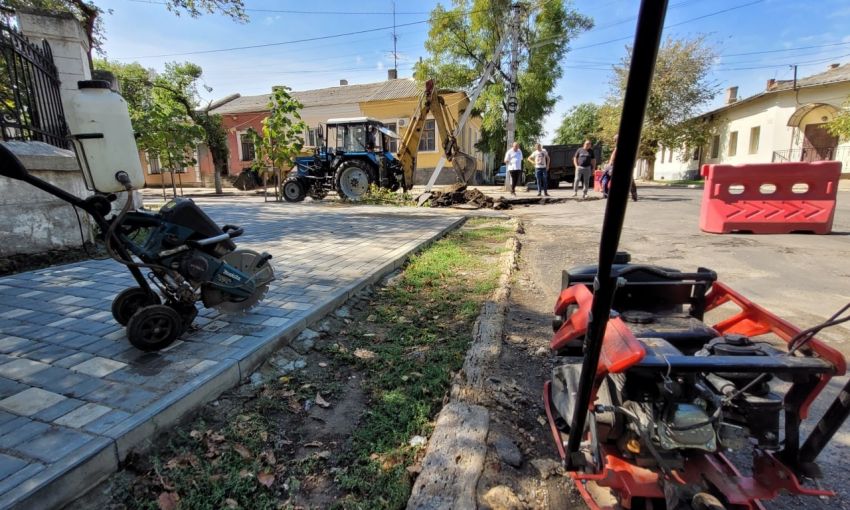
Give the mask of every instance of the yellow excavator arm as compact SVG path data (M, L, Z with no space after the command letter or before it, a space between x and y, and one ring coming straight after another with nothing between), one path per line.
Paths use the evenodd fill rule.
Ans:
M437 130L442 138L442 147L446 160L452 163L460 181L466 182L471 175L470 169L474 171L474 159L459 150L455 133L458 132L457 123L446 104L443 96L445 92L437 90L433 79L426 82L424 91L420 96L418 104L411 118L410 124L400 141L397 156L404 173L404 189L409 190L413 184L413 177L421 137L427 117L429 113L433 115Z

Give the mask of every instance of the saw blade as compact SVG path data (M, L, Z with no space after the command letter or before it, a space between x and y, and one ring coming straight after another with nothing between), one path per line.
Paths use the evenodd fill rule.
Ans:
M239 300L225 300L215 305L216 309L225 313L241 313L249 310L260 302L265 296L269 288L269 283L274 280L274 270L269 262L258 268L256 263L264 256L256 251L245 249L238 249L229 253L222 258L223 261L250 277L256 285L254 292L247 298Z

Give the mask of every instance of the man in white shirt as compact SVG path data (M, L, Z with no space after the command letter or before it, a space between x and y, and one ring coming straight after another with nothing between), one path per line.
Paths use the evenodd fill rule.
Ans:
M536 149L528 158L529 162L533 164L535 169L535 176L537 184L538 194L537 196L541 196L541 193L548 197L548 175L550 163L548 152L544 149L540 143L536 143Z
M519 180L522 169L522 163L523 155L518 143L514 142L511 148L505 153L504 162L506 165L506 169L511 181L511 195L515 195L515 189L516 185Z

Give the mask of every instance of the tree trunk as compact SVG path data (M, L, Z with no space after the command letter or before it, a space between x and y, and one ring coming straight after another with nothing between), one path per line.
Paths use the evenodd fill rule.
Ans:
M223 194L222 179L222 173L223 169L220 162L215 161L213 162L214 168L214 185L216 194Z
M646 162L646 169L644 173L643 179L649 181L654 180L654 172L655 158L649 158L645 160Z

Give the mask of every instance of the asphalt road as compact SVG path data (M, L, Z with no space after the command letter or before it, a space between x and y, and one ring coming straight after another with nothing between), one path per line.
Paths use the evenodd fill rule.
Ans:
M653 263L689 271L701 265L717 271L720 279L751 299L800 327L808 327L821 322L850 300L850 192L839 192L833 235L820 236L803 234L781 235L717 235L700 232L698 225L701 190L661 188L641 188L639 202L629 202L620 248L631 253L633 262ZM542 293L541 302L553 304L560 289L560 270L574 265L594 263L597 253L605 200L591 200L514 208L510 213L523 219L527 227L522 256L532 265L532 277ZM839 496L827 501L811 498L783 498L767 506L776 509L807 508L827 509L850 508L850 474L844 461L850 450L850 426L845 425L819 459L825 475L824 486L836 490ZM820 338L842 351L846 356L850 355L850 327L836 327L819 334ZM809 426L813 425L845 383L846 377L834 379L828 389L814 405ZM554 190L553 196L571 196L572 191Z

